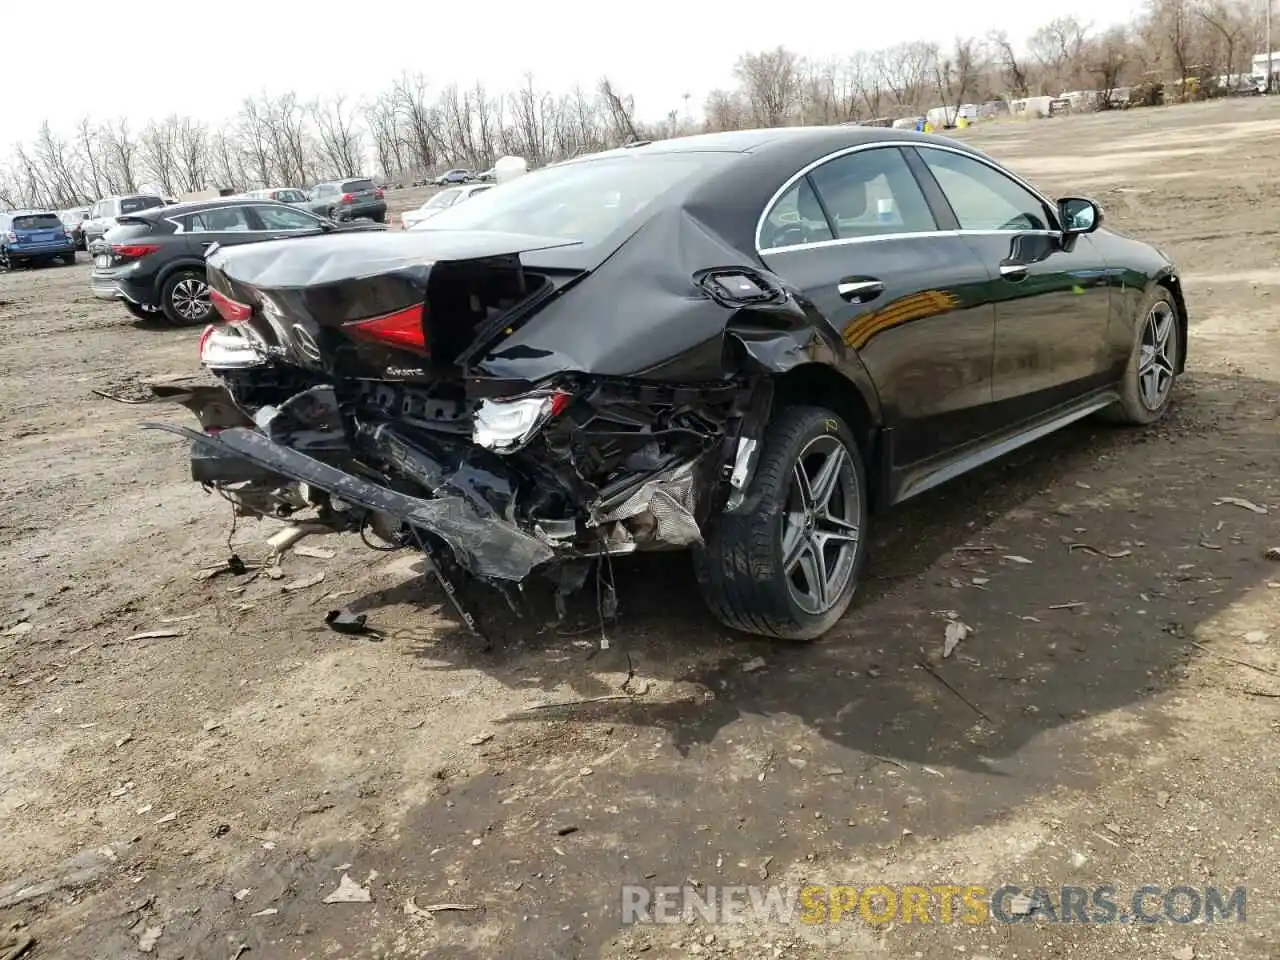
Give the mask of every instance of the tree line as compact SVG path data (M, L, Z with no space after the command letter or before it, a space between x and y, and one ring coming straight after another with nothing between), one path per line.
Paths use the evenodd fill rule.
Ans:
M528 73L519 89L497 92L483 86L432 88L423 74L404 73L376 98L357 103L342 96L306 101L293 92L265 93L246 99L228 123L213 125L189 116L171 116L139 125L124 119L81 119L74 129L55 129L47 120L29 141L15 144L7 161L0 164L0 206L64 208L151 185L173 195L216 187L240 190L256 186L306 186L321 180L373 175L388 183L404 183L453 164L482 170L506 153L525 157L532 167L635 140L747 127L829 123L919 114L931 106L1087 90L1109 91L1145 80L1247 74L1252 57L1263 45L1262 10L1247 0L1151 0L1134 22L1097 28L1072 16L1057 17L1017 44L999 29L981 37L959 37L950 45L915 41L820 62L783 47L741 55L736 64L734 87L709 91L696 122L687 105L641 121L633 97L604 77L590 91L579 87L558 95L542 89Z

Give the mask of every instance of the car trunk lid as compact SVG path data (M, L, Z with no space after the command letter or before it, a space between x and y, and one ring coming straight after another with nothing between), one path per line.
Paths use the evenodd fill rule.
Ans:
M207 261L212 298L221 318L236 325L263 354L279 362L335 376L425 380L462 376L476 344L492 340L553 292L557 284L545 276L529 274L519 260L522 253L576 245L573 240L483 231L424 231L389 233L379 232L334 233L328 237L274 241L213 251Z

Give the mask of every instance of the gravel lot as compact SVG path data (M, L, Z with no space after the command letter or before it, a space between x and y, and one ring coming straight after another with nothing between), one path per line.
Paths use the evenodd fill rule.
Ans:
M1156 242L1180 262L1192 317L1190 368L1170 419L1145 434L1083 424L899 510L878 525L862 599L825 642L796 648L731 637L704 613L685 557L637 560L617 566L624 620L610 651L593 655L592 604L584 597L561 628L502 618L492 651L468 636L407 554L370 554L354 537L304 541L337 551L332 559L288 556L283 579L194 576L228 556L263 557L274 522L230 524L230 507L188 482L185 445L137 426L148 417L188 422L181 408L125 406L94 395L196 372L196 331L142 325L88 294L88 265L0 274L0 945L35 938L29 957L310 957L814 957L1231 958L1276 956L1280 788L1280 566L1263 556L1280 538L1276 405L1280 392L1280 100L1258 99L971 129L966 136L1052 192L1096 197L1112 225ZM768 882L1175 885L1247 886L1247 923L896 925L621 926L621 883L757 884ZM382 641L328 632L323 613L345 603L367 612ZM534 703L618 695L626 664L629 649L640 695L527 712ZM955 656L941 661L944 610L974 628ZM323 903L345 874L372 894L368 903ZM407 903L478 906L422 916ZM426 193L391 195L393 218Z

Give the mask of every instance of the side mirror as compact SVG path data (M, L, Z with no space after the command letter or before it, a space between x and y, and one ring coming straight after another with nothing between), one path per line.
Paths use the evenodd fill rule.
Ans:
M1104 220L1101 208L1091 200L1080 198L1062 198L1058 203L1060 218L1066 235L1086 234L1096 231Z

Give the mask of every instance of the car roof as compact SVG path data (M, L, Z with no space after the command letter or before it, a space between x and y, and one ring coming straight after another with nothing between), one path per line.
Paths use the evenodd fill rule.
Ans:
M56 212L49 209L29 208L0 211L0 215L11 216L9 217L36 215L39 214L52 214L56 216Z
M631 154L664 154L698 152L717 152L761 154L776 151L787 151L803 148L823 152L861 143L899 142L941 145L976 154L981 152L959 141L909 130L841 124L832 126L808 126L752 129L700 134L655 141L644 141L592 154L588 154L562 161L566 165Z
M151 208L130 214L132 216L146 218L183 216L213 209L253 205L258 206L263 205L288 206L266 198L244 197L222 197L211 199L185 202L158 208Z

